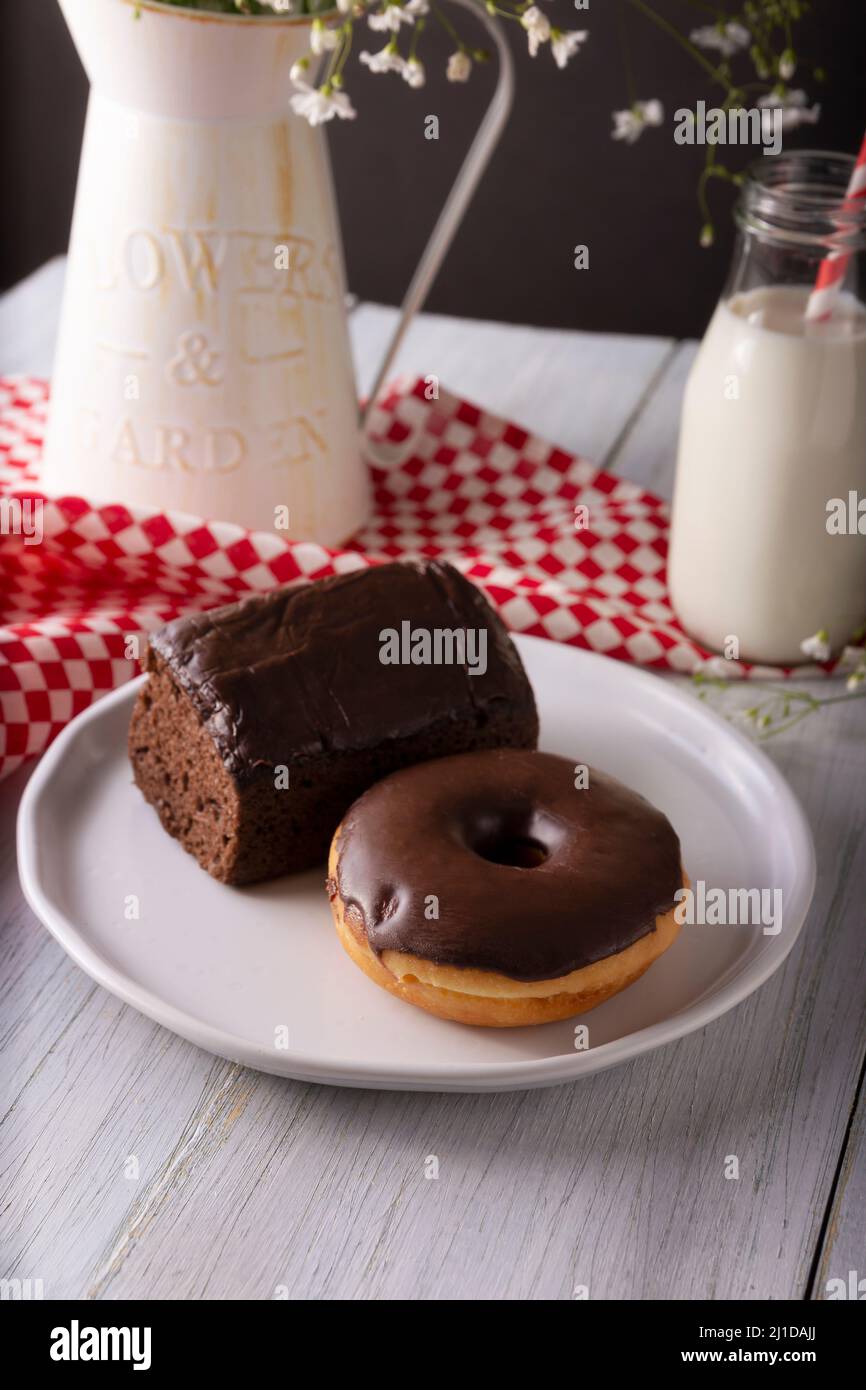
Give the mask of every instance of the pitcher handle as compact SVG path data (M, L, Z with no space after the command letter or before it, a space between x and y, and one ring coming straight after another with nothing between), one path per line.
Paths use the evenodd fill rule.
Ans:
M450 0L476 15L487 30L497 50L499 62L497 85L474 139L467 153L419 261L403 301L397 326L388 343L366 405L361 412L362 427L379 395L411 320L423 304L505 125L513 102L514 86L514 69L512 56L499 24L472 0Z

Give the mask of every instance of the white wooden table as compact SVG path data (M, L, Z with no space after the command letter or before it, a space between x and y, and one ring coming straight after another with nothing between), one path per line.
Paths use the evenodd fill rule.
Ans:
M15 871L14 818L25 774L0 785L0 996L3 1073L0 1130L1 1278L43 1278L46 1298L568 1298L584 1283L593 1298L821 1298L829 1277L866 1276L866 1108L862 1099L866 890L866 702L821 711L766 746L805 805L818 844L818 889L808 924L784 968L739 1008L698 1035L576 1085L509 1095L461 1096L336 1090L259 1075L199 1051L107 995L71 963L23 904ZM680 395L695 345L663 339L586 335L422 316L406 340L397 368L439 375L446 386L658 491L669 492ZM50 372L63 265L55 261L0 301L0 371ZM360 304L351 319L360 383L365 390L395 311ZM731 1153L740 1156L740 1181L726 1181L722 1168ZM439 1156L440 1181L424 1181L424 1159Z

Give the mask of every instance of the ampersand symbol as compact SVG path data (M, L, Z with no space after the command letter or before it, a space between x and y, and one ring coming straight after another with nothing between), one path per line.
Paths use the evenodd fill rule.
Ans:
M178 350L176 355L167 362L166 371L170 379L180 385L192 385L201 384L211 387L222 382L222 373L216 368L220 355L209 348L204 334L194 331L181 334L178 340Z

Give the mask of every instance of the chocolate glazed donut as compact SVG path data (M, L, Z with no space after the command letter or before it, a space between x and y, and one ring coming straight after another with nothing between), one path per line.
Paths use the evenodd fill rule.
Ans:
M327 888L341 942L358 965L376 982L400 997L447 1019L490 1026L512 1026L568 1017L591 1008L637 979L676 938L675 894L685 883L678 838L666 818L647 801L604 773L590 768L587 787L576 786L575 765L568 759L538 752L504 749L435 760L395 773L370 789L350 808L333 839Z

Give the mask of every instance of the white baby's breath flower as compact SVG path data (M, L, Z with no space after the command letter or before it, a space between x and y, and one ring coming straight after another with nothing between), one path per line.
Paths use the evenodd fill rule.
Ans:
M663 105L659 99L652 99L648 101L637 103L642 115L643 120L646 125L656 127L662 125L664 118L664 110Z
M304 80L304 74L309 70L309 56L303 56L294 63L290 70L290 77L293 83L299 86L305 85Z
M536 56L540 45L550 39L551 33L551 27L549 19L537 5L532 5L522 16L520 21L522 26L527 31L529 52L532 57Z
M357 113L352 106L348 94L336 91L326 85L317 89L302 81L295 81L299 91L291 97L291 107L296 114L306 119L312 127L333 119L336 115L342 119L354 119Z
M406 65L405 61L398 51L395 40L391 40L383 49L373 54L366 51L360 52L360 62L367 67L374 73L384 73L392 71L403 73Z
M310 46L312 53L318 56L337 47L340 41L340 34L338 30L326 27L319 18L313 21L310 38Z
M818 663L823 663L830 660L831 653L827 631L821 628L818 632L804 640L800 644L800 649L803 653Z
M849 645L844 648L839 659L838 665L840 670L846 670L850 672L846 680L846 689L852 693L859 692L861 687L866 683L866 647Z
M468 54L461 50L457 50L449 56L446 72L447 79L452 82L465 82L470 78L472 63Z
M404 5L399 3L386 3L381 10L368 15L368 24L375 31L398 33L404 23L413 25L415 13L423 13L427 11L417 11L413 9L413 0L409 0L408 4Z
M779 61L779 76L786 82L791 81L796 71L796 54L790 49L786 49L782 54Z
M757 106L764 108L762 115L762 134L767 141L772 139L777 120L781 118L781 130L788 131L806 124L815 124L820 118L821 106L817 103L809 107L806 92L799 89L785 92L774 91L758 98Z
M664 109L662 103L655 98L645 102L636 102L630 109L613 112L614 128L612 132L612 139L624 140L628 143L634 143L639 137L647 126L660 126L664 118Z
M723 57L731 57L737 52L748 47L752 37L745 27L735 22L731 22L721 25L710 25L702 26L691 31L690 38L691 42L701 48L718 51Z
M691 675L697 675L711 679L728 679L732 674L739 675L739 669L735 663L720 655L713 655L698 661Z
M564 32L554 28L551 32L551 47L554 59L558 68L564 69L569 60L580 48L582 44L588 37L588 31L572 31Z
M410 58L406 62L401 75L411 88L417 89L423 87L426 81L426 74L424 66L422 62L416 58Z

